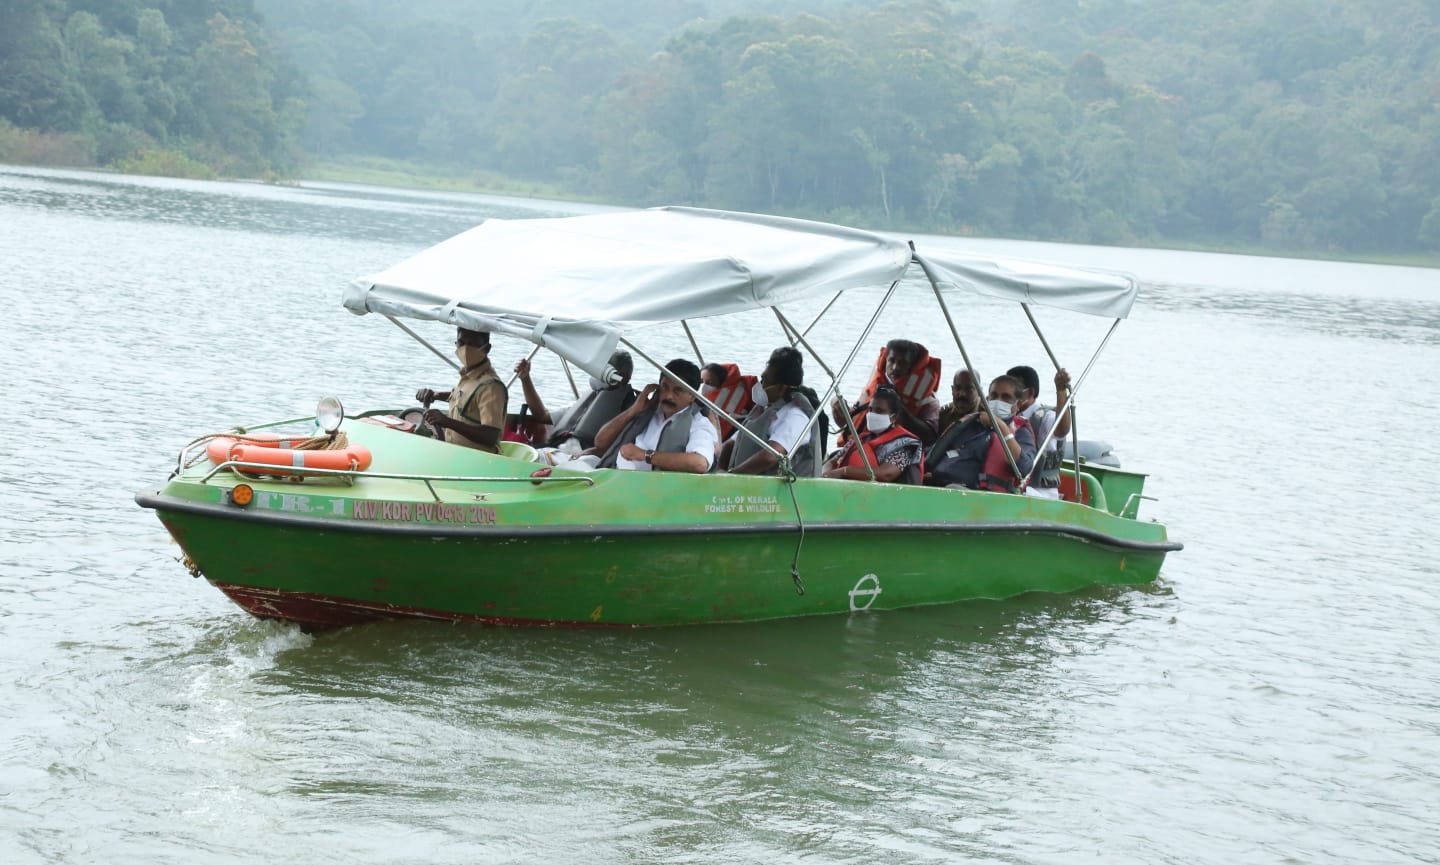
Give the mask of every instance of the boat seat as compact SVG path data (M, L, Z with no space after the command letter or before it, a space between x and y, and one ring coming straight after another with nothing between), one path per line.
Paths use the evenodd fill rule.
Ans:
M500 455L523 461L538 462L538 454L535 448L527 444L511 441L500 441L499 446Z
M1081 483L1079 502L1103 511L1109 510L1106 492L1096 475L1082 471L1078 473ZM1060 472L1060 490L1062 498L1067 501L1076 501L1076 472L1071 469L1062 468Z
M1058 486L1062 500L1073 502L1077 501L1076 494L1075 474L1062 472L1060 476L1059 487ZM1088 489L1083 489L1082 494L1081 503L1088 505L1089 501Z

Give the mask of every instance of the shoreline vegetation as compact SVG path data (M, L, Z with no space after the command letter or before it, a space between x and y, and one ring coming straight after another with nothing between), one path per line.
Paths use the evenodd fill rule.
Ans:
M0 118L0 164L96 171L186 179L302 185L307 181L364 185L400 189L493 195L618 206L638 206L574 192L555 184L514 178L495 172L425 165L397 159L361 155L316 161L289 177L269 172L257 177L228 177L180 152L152 149L103 167L83 158L84 147L69 140L70 136L13 129ZM1440 269L1440 253L1413 252L1409 253L1320 250L1180 238L1157 238L1112 244L1089 242L1081 245L1107 246ZM883 214L846 213L842 216L782 210L778 215L837 222L874 230L956 236L990 236L962 232L946 226L906 224L884 219ZM1077 242L1047 237L1017 236L993 239L1062 243ZM653 202L658 205L685 202Z
M574 193L555 185L518 180L492 172L445 171L395 160L370 157L357 157L319 162L302 171L295 182L313 181L362 184L398 188L513 196L562 201L627 206L621 203ZM1153 240L1114 244L1088 243L1082 245L1130 247L1136 248L1401 266L1440 268L1440 253L1410 253L1335 251L1274 247L1261 244L1242 245L1192 239L1158 238ZM843 224L875 230L958 236L968 236L949 227L906 224L885 224L883 214L856 214L861 219ZM782 215L825 221L842 221L822 214L795 212L778 212ZM1016 236L996 239L1064 243L1075 242L1037 236ZM682 202L656 202L652 204L676 204Z
M1141 248L1169 248L1440 267L1440 7L1435 0L1336 0L1317 16L1298 0L1217 0L1213 4L1053 0L796 0L763 12L750 0L655 5L628 0L547 5L499 0L128 0L25 0L0 6L0 162L95 167L144 175L286 183L314 179L636 206L665 203L796 216L883 230Z

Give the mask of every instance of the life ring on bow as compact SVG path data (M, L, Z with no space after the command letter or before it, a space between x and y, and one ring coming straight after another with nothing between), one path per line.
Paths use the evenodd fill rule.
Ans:
M373 458L369 449L362 445L352 443L341 449L316 449L296 450L295 445L309 440L305 438L287 438L268 436L250 436L240 439L224 436L213 439L207 446L207 456L217 465L232 461L252 464L239 470L260 474L285 475L302 475L309 469L363 471L369 467ZM263 464L265 468L257 468L254 464Z

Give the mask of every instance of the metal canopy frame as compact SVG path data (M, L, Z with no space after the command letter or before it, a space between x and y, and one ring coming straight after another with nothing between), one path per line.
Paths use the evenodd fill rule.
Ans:
M840 385L905 277L903 272L888 288L840 367L836 371L807 339L808 334L835 305L844 292L837 292L803 329L797 328L777 305L771 308L790 347L799 346L818 363L831 380L805 428L814 436L822 412L827 410L830 400L838 398L848 408L840 392ZM669 373L659 361L627 337L621 336L618 341L694 396L697 401L724 419L758 446L775 457L782 472L789 481L796 480L790 455L782 453L745 426L742 419L728 413L698 390ZM931 288L964 363L975 385L979 402L985 412L990 413L987 389L980 386L984 380L974 366L942 291L940 281L925 258L916 251L911 242L911 263L919 266ZM1103 339L1070 389L1066 401L1055 409L1060 418L1068 414L1071 419L1072 461L1079 468L1078 427L1075 417L1076 397L1122 320L1115 318ZM458 363L396 317L386 314L386 318L454 369L459 369ZM1027 302L1020 305L1056 371L1063 368ZM703 354L688 321L683 319L679 322L700 366L705 364ZM859 435L849 411L844 411L844 430L858 442ZM562 356L561 365L573 392L578 399L579 392L568 362ZM1043 440L1036 443L1036 459L1054 438L1058 423ZM860 453L870 481L875 479L875 467L862 447ZM1021 477L1015 457L1004 447L1006 460L1015 477ZM1036 469L1034 464L1021 480L1020 488L1028 484ZM526 357L531 360L540 351L537 344ZM515 381L517 375L511 374L507 387Z

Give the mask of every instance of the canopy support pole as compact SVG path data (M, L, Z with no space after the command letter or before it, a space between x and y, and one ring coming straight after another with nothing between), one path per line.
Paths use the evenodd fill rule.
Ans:
M797 337L791 339L790 343L792 347L797 343L798 339L808 335L813 328L840 298L844 292L837 292L833 298L818 312L804 330L799 332ZM787 324L787 330L794 331L793 326Z
M439 350L408 326L393 316L386 314L385 317L391 322L457 371L461 368L457 360Z
M914 251L913 241L911 245L913 260L919 263L934 292L936 299L972 379L979 401L985 412L990 418L994 434L998 435L998 430L995 426L995 417L990 409L987 388L980 388L982 380L974 368L942 293L939 283L926 260ZM1021 478L1015 458L1002 439L1002 449L1014 478Z
M563 356L560 359L563 370L572 390L573 395L578 399L580 395L568 362Z
M681 319L680 323L694 351L699 366L704 367L705 363L702 353L699 348L692 331L686 320Z
M839 378L825 361L805 339L803 334L799 332L777 307L772 307L773 312L777 318L791 343L792 347L798 344L810 354L832 380L838 382ZM807 423L805 430L809 430L813 436L818 431L819 415L828 409L823 397L820 404ZM825 391L825 398L829 397L834 387ZM856 434L852 423L849 428L852 435ZM862 452L862 461L869 462Z
M1065 410L1069 412L1073 459L1077 475L1077 501L1079 498L1078 470L1079 472L1078 423L1072 404L1073 391L1067 391L1067 399ZM1021 306L1048 356L1057 372L1062 368L1057 357L1047 341L1028 303L1022 301ZM1053 433L1047 436L1044 444L1037 443L1036 466L1045 447L1053 437ZM1057 408L1056 426L1065 415ZM1031 472L1024 480L1024 484L1028 483L1035 470L1033 465ZM1035 400L1039 400L1040 395L1036 393Z
M537 343L528 354L525 359L530 362L542 347ZM507 380L506 385L507 389L515 382L518 377L518 372L512 372L511 377Z
M818 412L828 410L828 402L831 397L838 397L841 380L848 371L858 354L861 347L872 331L882 313L899 287L900 281L898 278L889 288L848 355L837 375L802 335L795 332L793 328L777 309L776 313L784 328L790 331L797 341L821 366L832 380L821 399L821 404L810 420L810 425L818 425ZM863 449L859 447L859 437L847 403L842 412L846 428L856 444L870 481L875 481L874 467Z
M660 363L639 347L624 337L620 337L619 342L634 352L660 371L661 375L669 377L688 392L695 396L696 400L720 415L732 424L737 432L743 433L764 450L775 456L782 465L789 465L788 457L782 454L754 432L746 427L742 422L723 410L717 405L687 383L674 376Z
M1075 398L1097 360L1106 347L1121 321L1120 317L1116 318L1079 377L1071 387L1070 392L1065 403L1057 411L1063 416L1064 412L1072 412ZM1076 436L1072 460L1078 475L1080 464L1080 455L1078 451L1078 436ZM1054 428L1046 437L1044 442L1037 446L1037 453L1054 438ZM1074 422L1072 413L1072 432L1074 429ZM1079 497L1079 489L1077 484L1077 502Z

